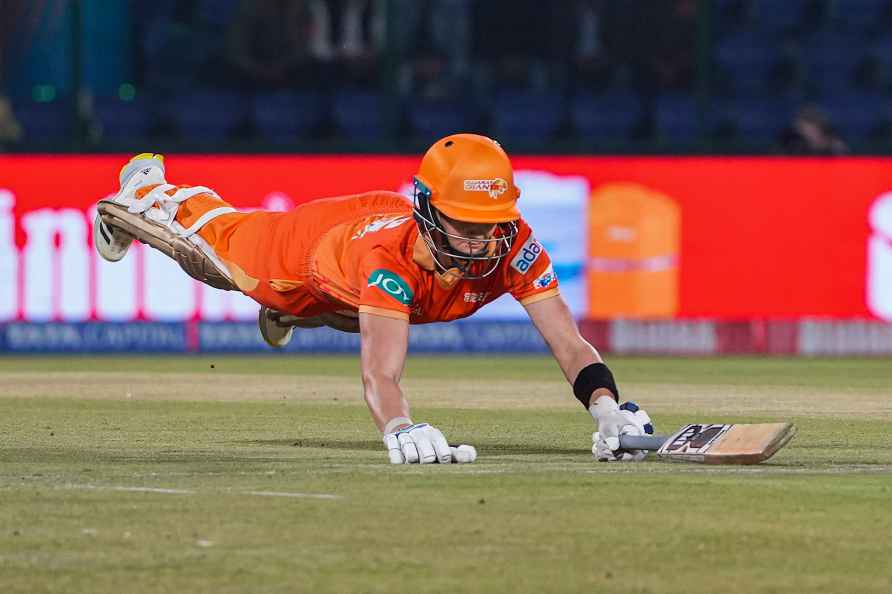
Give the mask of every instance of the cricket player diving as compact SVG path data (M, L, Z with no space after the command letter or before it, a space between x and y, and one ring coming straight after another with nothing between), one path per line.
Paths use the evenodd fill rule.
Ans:
M561 294L549 257L518 210L519 193L508 156L495 140L475 134L455 134L438 140L424 155L414 179L414 201L394 192L382 191L314 200L286 212L239 212L208 187L168 184L162 155L146 153L135 156L119 173L120 190L112 199L99 202L93 242L101 257L112 262L122 259L135 238L172 257L187 274L215 288L240 291L260 303L259 324L261 335L272 347L284 347L295 329L327 326L361 335L361 374L365 400L393 464L470 462L477 456L450 446L440 429L412 417L400 381L407 355L409 325L463 319L507 292L520 302L549 347L575 395L596 421L592 452L600 461L641 460L646 452L620 449L619 436L654 432L647 413L633 403L618 404L619 393L613 375L595 348L583 338Z

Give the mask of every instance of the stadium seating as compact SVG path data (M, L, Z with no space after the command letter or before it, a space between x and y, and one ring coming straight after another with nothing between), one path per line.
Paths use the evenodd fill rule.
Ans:
M173 124L181 137L196 142L216 142L228 138L238 126L244 123L248 112L248 100L245 95L235 92L204 89L198 89L172 95L163 106L162 112Z
M129 9L132 17L135 23L142 24L156 19L169 20L173 15L177 4L177 0L154 0L151 2L132 2Z
M224 27L228 26L235 16L238 10L240 0L198 0L197 13L199 21L207 26Z
M561 96L555 93L540 93L524 91L510 91L497 94L491 109L491 122L497 136L517 140L548 141L555 135L563 119L563 101Z
M758 97L756 98L741 98L732 100L719 105L716 110L715 122L720 126L725 126L734 134L734 139L748 146L769 146L777 143L782 131L791 124L797 104L791 100L779 99L771 97Z
M845 0L844 3L838 3L837 8L833 16L833 23L836 28L859 34L870 33L880 30L887 23L883 23L884 19L888 17L892 2L888 0Z
M869 53L874 56L879 62L888 72L892 72L892 34L888 34L878 38L871 43Z
M720 35L724 35L730 32L751 26L751 16L746 9L748 5L741 0L715 0L712 13L713 19L712 24L713 30Z
M472 129L473 125L473 119L467 106L459 100L438 100L410 99L408 106L408 113L409 123L413 137L428 139L434 139L455 131Z
M99 97L94 100L93 114L100 127L100 134L103 139L118 141L146 138L149 134L152 123L151 111L147 102L141 100L123 101L117 98L105 97Z
M853 85L857 64L865 58L865 53L858 51L858 42L852 36L831 32L821 32L814 35L806 37L802 43L801 53L807 73L807 78L809 82L819 94L824 95L833 94L846 91Z
M444 60L467 63L444 65L444 71L454 75L466 97L442 100L411 96L409 79L364 81L338 56L319 58L326 75L300 77L301 84L277 91L239 75L228 53L226 29L237 16L243 0L161 0L134 4L118 20L129 19L130 46L113 49L132 53L132 61L113 83L140 88L138 101L97 98L93 115L97 127L82 129L90 139L126 140L158 133L163 139L214 142L245 137L279 145L297 141L358 141L388 146L399 139L426 140L454 130L476 130L520 141L526 147L558 141L573 134L584 143L641 141L645 151L651 132L669 151L674 141L687 146L713 133L720 138L735 138L747 143L773 141L780 123L790 121L794 105L828 105L828 113L851 140L856 153L859 139L888 123L878 97L892 94L892 0L719 0L691 3L691 18L710 18L700 33L709 32L708 40L691 28L680 32L699 47L694 85L704 101L674 91L660 96L662 86L680 89L643 48L640 56L621 48L623 22L607 8L596 16L612 28L589 40L577 36L595 35L595 29L567 31L567 44L585 42L598 51L596 62L574 62L570 54L541 55L510 75L492 70L490 58L474 55L475 40L455 41L467 45L443 54ZM45 80L37 60L30 74L10 75L7 93L29 99L14 104L26 133L24 143L77 137L70 105L57 99L45 105L31 102L32 90L49 84L64 94L67 83ZM405 72L410 55L390 55L380 47L384 59L368 72ZM452 81L438 81L426 93L453 92ZM113 85L99 91L91 77L85 77L85 92L110 94ZM866 100L864 109L845 105L846 100ZM712 150L736 150L732 145L712 144ZM700 106L715 106L715 114L700 112ZM700 68L700 57L708 60L708 68ZM144 91L153 93L152 101L145 101ZM401 29L392 35L410 35Z
M17 101L13 99L13 109L28 141L40 144L49 141L58 141L71 136L75 129L74 122L75 115L70 101L60 100L45 103L28 100Z
M762 30L777 35L794 32L802 28L804 17L809 6L815 0L753 0L756 4L755 9L758 26Z
M587 93L580 94L573 98L570 109L573 124L580 138L597 141L618 142L627 141L642 118L642 101L638 94L628 90L614 89L598 95Z
M729 89L735 93L755 94L765 91L770 74L780 59L780 53L774 46L774 41L769 36L751 31L741 31L719 41L716 50L716 63L720 74L728 83Z
M334 122L338 130L344 137L354 140L373 140L387 134L388 124L385 119L388 115L384 109L385 101L381 94L365 91L344 90L336 93L333 100L333 112Z
M671 93L660 96L657 100L654 111L654 122L656 135L660 141L674 143L680 145L689 145L702 139L703 130L700 110L694 95L678 93Z
M847 142L856 144L870 141L881 125L889 121L890 113L890 106L888 98L878 93L852 92L833 96L821 103L828 113L833 124Z
M287 143L309 136L313 129L320 124L324 116L322 99L317 94L309 93L275 92L277 93L259 93L254 96L251 102L253 122L261 139L277 143Z

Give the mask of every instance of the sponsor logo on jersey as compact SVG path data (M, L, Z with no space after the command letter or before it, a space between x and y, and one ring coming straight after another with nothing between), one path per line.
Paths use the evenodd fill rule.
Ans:
M468 303L480 303L484 302L489 295L489 292L465 292L464 295L464 301Z
M551 265L549 265L545 272L533 281L533 287L537 289L543 289L547 287L551 284L556 280L556 276Z
M411 304L414 295L411 289L408 285L400 276L393 272L385 269L377 269L372 272L368 280L368 287L376 287L383 291L402 304L407 305Z
M368 233L371 233L386 229L392 229L401 225L412 218L404 215L403 217L392 217L380 219L371 222L353 236L352 235L351 240L359 239Z
M527 273L536 261L543 251L542 245L531 235L521 247L518 253L511 263L511 267L523 274Z
M464 180L464 191L483 192L487 192L491 198L497 198L508 190L508 182L501 178L486 180L473 180L475 179Z

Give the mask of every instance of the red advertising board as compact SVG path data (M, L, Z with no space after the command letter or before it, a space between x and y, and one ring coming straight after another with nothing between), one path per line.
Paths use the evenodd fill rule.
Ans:
M516 170L576 180L589 198L588 209L597 214L604 188L626 188L610 197L621 208L635 196L655 196L675 212L666 254L657 242L647 249L657 250L640 261L618 265L591 253L581 265L585 270L607 265L607 273L624 272L622 265L652 272L660 265L672 271L667 282L660 281L660 291L671 291L670 318L788 318L811 317L892 319L892 198L883 195L892 190L892 160L863 158L825 159L754 158L615 158L519 156L512 159ZM55 251L89 252L90 208L117 187L116 175L126 156L4 156L0 158L0 319L104 318L98 281L86 282L81 305L66 314L69 297L58 290L77 275L93 277L97 266L92 255L42 267L36 264L50 249L34 247L43 221L53 221L49 230ZM173 155L168 161L168 179L173 183L208 185L239 208L282 207L321 197L378 189L397 190L409 182L419 158L396 156L209 156ZM549 222L569 229L596 224L591 216ZM608 227L608 231L625 241L622 229ZM588 303L597 303L598 291L592 290ZM47 303L32 306L31 301L42 299Z
M869 210L881 195L892 190L892 160L856 159L709 158L671 159L562 159L549 165L554 172L573 171L589 179L593 187L618 180L633 181L669 196L679 204L681 216L679 315L683 317L797 317L801 316L868 317L866 292L868 240L870 236Z

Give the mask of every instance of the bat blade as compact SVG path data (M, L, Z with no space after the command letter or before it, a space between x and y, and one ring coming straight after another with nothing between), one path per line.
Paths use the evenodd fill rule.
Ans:
M683 428L674 435L657 451L657 455L671 460L688 461L710 464L756 464L767 460L788 443L796 433L795 426L790 423L767 423L769 424L689 425Z
M741 465L756 464L767 460L788 443L796 435L796 427L790 423L770 423L766 424L688 424L671 436L625 436L621 438L621 446L627 449L640 449L655 450L657 455L668 460L712 464L734 464Z

